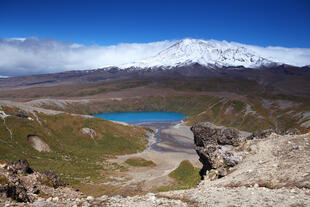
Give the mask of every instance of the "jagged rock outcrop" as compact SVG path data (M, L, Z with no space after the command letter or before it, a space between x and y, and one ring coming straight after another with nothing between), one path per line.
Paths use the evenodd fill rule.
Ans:
M66 186L66 183L52 171L48 171L46 172L42 175L43 179L46 183L44 183L54 188L57 188L62 186Z
M240 143L246 139L247 134L239 131L234 128L220 127L208 122L203 122L201 123L195 123L191 129L194 135L195 148L198 155L203 165L203 169L201 171L201 176L205 175L206 171L213 169L218 169L223 168L227 166L231 167L237 164L242 158L232 153L231 149L240 145ZM224 169L220 170L222 176L227 174Z
M214 207L225 206L258 206L262 207L277 206L289 207L296 206L310 206L310 175L309 171L310 143L310 133L299 135L280 135L276 133L272 133L271 135L261 139L248 140L235 149L236 151L245 148L241 153L246 158L237 165L226 175L222 169L213 169L208 171L208 180L200 182L197 188L181 191L173 191L161 193L162 195L187 200L195 201L196 206L210 206ZM225 177L216 180L217 175L223 174Z
M18 202L32 202L37 200L39 194L55 193L57 188L66 186L66 183L59 177L51 171L42 174L32 169L29 164L27 160L19 160L15 162L2 161L0 165L0 194L3 194L7 197ZM66 188L65 191L69 191L69 194L75 196L76 192L74 190L70 190L70 188Z
M19 202L29 202L32 200L28 194L27 193L26 185L23 182L17 175L20 174L32 174L34 171L31 169L27 160L19 160L15 162L7 162L0 165L5 169L6 173L1 173L0 175L3 181L4 179L5 181L6 182L2 182L0 186L0 193L3 193L8 197Z
M209 123L198 123L193 125L191 129L194 134L194 140L196 147L196 151L199 156L200 160L203 164L206 169L208 170L221 167L224 163L223 157L221 155L219 151L219 147L217 142L216 131L213 127L210 127Z
M13 174L23 173L24 174L30 174L34 172L32 168L30 166L27 160L19 160L15 162L8 162L5 166L5 168Z

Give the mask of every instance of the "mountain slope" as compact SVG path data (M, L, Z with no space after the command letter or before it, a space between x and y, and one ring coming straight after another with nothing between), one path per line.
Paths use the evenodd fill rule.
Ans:
M206 66L212 67L227 67L231 66L235 67L242 66L246 68L256 68L264 66L275 65L275 62L266 58L265 58L258 54L248 46L237 43L229 43L225 41L208 40L188 39L183 39L164 50L152 57L140 61L118 66L123 69L132 67L141 68L164 67L170 67L181 66L196 63Z

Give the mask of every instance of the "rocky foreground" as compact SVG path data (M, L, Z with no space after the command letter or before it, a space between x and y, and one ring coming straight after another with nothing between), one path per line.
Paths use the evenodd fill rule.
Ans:
M298 135L296 130L281 132L282 136L270 130L266 130L261 132L248 135L232 128L220 127L215 126L209 123L199 123L192 127L195 136L196 150L207 171L203 181L194 189L179 191L160 193L170 198L176 198L193 202L189 205L198 206L310 206L310 134Z
M195 138L196 150L204 167L200 174L205 178L197 188L187 190L164 192L155 194L151 193L129 197L115 196L111 197L105 196L95 198L81 193L65 185L61 179L51 172L41 174L30 168L26 161L10 162L3 162L0 166L1 190L0 206L34 206L38 207L67 206L193 206L290 206L295 207L310 206L310 134L297 135L295 131L290 131L280 135L269 130L259 133L248 134L231 128L218 127L208 123L197 123L192 128Z

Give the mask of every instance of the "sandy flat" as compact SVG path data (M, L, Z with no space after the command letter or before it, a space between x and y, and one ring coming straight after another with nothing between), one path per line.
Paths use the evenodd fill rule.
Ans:
M129 158L133 157L137 157L152 161L157 165L154 167L130 167L128 173L127 171L126 176L130 180L125 184L130 185L143 182L143 190L149 190L160 186L169 184L172 180L167 176L170 172L177 168L181 161L185 160L189 160L195 167L202 167L201 163L199 162L199 158L195 151L193 147L193 136L190 130L190 128L183 123L175 125L169 125L164 128L160 133L157 133L157 136L161 136L161 140L158 144L158 137L151 137L150 140L150 146L144 151L140 153L121 156L117 156L119 158L111 160L114 162L123 163ZM156 142L156 147L151 147L155 144Z

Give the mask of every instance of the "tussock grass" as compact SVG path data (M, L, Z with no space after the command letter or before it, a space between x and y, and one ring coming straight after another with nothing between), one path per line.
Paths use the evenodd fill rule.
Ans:
M0 185L5 185L9 183L7 178L5 176L1 175L0 176Z
M297 128L301 130L305 130L299 125L301 124L298 113L310 110L309 105L305 104L296 105L283 110L278 107L270 106L273 108L265 108L262 99L256 96L247 96L242 99L226 97L218 97L210 95L199 95L195 94L189 95L175 95L171 94L170 96L158 96L160 95L124 98L120 101L116 100L108 100L88 103L87 105L80 103L67 104L64 110L69 112L85 114L90 114L107 112L142 111L155 111L178 112L183 113L187 115L186 120L190 126L196 121L208 121L220 125L234 127L238 129L252 132L258 130L277 127L281 130L285 130L291 128ZM53 106L42 106L47 108L63 110L59 108L53 108ZM254 112L249 113L246 108L250 105L250 110Z
M52 170L69 184L92 181L102 178L103 172L109 170L106 160L110 155L118 155L134 153L144 150L148 142L144 137L145 131L142 127L124 126L105 120L97 118L87 118L79 116L73 116L65 113L56 115L37 114L41 122L41 125L36 121L32 121L14 116L16 108L6 108L6 113L13 115L6 118L6 124L12 130L13 136L12 141L7 130L1 121L0 124L0 160L7 160L14 161L20 159L27 159L33 168L41 172ZM26 139L29 134L34 134L41 137L44 142L48 144L52 151L50 152L39 152L33 149ZM93 140L90 136L82 134L80 130L85 127L93 128L97 134Z
M124 162L131 166L140 167L153 167L157 165L152 161L150 160L146 160L142 158L130 158L128 159Z
M197 185L201 179L199 172L200 170L199 168L195 168L188 160L183 160L177 168L169 174L169 177L173 178L175 181L172 185L163 187L161 187L157 190L162 191L179 190L192 188L197 186Z

